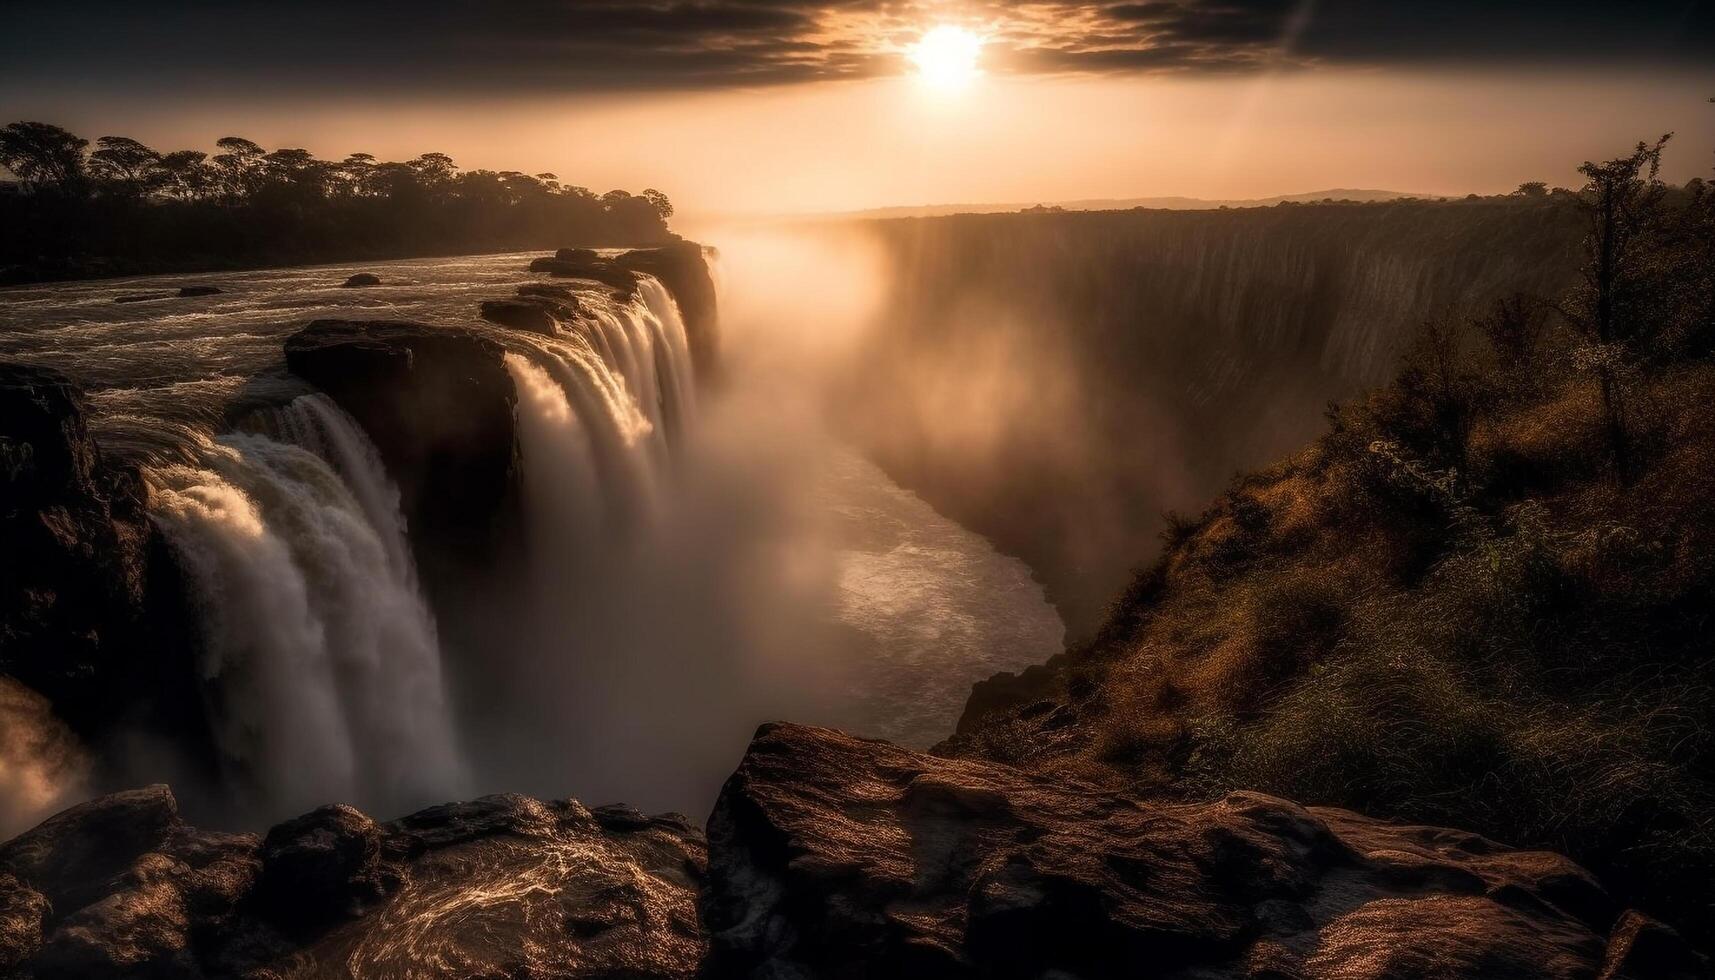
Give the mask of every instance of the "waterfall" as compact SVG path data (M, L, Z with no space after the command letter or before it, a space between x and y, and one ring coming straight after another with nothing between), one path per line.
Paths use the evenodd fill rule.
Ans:
M272 434L230 433L203 445L201 465L166 465L149 470L153 516L181 555L201 598L205 632L203 671L212 728L237 788L256 811L275 817L337 798L392 812L461 793L466 779L452 731L434 622L419 592L395 490L367 438L354 422L324 397L312 394L271 413Z
M675 447L683 440L695 414L695 393L686 332L674 299L656 279L642 276L635 301L591 308L591 316L560 336L513 335L510 339L516 350L505 361L519 392L520 446L533 525L551 529L580 528L574 540L583 545L594 527L633 528L656 507ZM592 494L582 478L570 478L570 473L594 473L598 485ZM562 512L569 507L586 509L584 516L572 521Z

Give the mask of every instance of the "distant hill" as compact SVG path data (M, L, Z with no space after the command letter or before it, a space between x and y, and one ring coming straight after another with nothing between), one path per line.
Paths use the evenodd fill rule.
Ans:
M1222 208L1265 207L1287 202L1307 203L1326 200L1364 202L1388 201L1411 198L1426 199L1442 199L1437 195L1424 195L1385 190L1337 188L1325 190L1252 199L1205 199L1177 196L1014 203L951 204L889 207L841 213L837 216L874 219L1016 212L1037 209L1054 209L1070 211L1128 210L1138 208L1173 210L1210 210Z

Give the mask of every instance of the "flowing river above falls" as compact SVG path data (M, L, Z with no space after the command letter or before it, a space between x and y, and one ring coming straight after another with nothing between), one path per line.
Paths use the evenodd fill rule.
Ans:
M88 390L91 428L106 451L144 467L154 515L202 591L210 660L212 726L252 796L234 809L244 823L278 819L316 803L342 800L385 811L497 790L703 813L756 723L782 717L925 748L952 731L972 681L1046 660L1061 648L1062 626L1027 569L902 489L818 423L814 394L789 371L746 369L743 349L724 352L732 366L722 388L613 408L636 479L649 526L590 536L611 512L579 502L599 492L577 465L604 430L586 417L577 453L556 442L555 424L613 393L668 392L688 382L684 365L649 350L682 353L683 332L663 290L626 304L591 286L585 304L609 311L612 346L521 344L506 364L520 388L519 454L533 535L564 560L542 576L545 643L485 654L484 668L516 677L467 700L418 589L394 490L366 438L337 407L283 372L282 341L314 318L412 320L433 325L481 327L476 306L531 280L527 253L44 285L0 291L0 359L59 368ZM118 297L173 292L189 284L219 287L219 295L119 303ZM636 438L631 429L686 433L678 447ZM381 287L340 288L354 272L377 273Z

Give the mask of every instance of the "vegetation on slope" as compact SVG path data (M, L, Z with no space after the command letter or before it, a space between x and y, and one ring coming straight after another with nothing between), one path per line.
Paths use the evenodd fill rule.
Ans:
M1247 787L1388 816L1468 827L1514 844L1565 850L1635 901L1700 936L1715 928L1715 620L1715 198L1702 183L1671 190L1656 180L1660 144L1584 171L1585 263L1578 287L1555 301L1510 298L1476 319L1427 325L1391 385L1329 411L1330 430L1308 449L1268 470L1244 476L1197 519L1170 517L1162 556L1114 604L1098 639L1021 678L1001 677L980 686L948 752L1085 767L1171 792L1198 795Z
M1317 436L1327 399L1349 397L1388 380L1415 322L1437 311L1473 313L1516 291L1557 294L1573 281L1580 231L1571 192L1446 202L1293 205L1225 211L1133 211L962 216L866 223L893 268L885 314L865 340L840 408L842 429L895 479L1032 566L1075 637L1087 639L1100 627L1106 603L1126 584L1135 565L1154 556L1161 511L1201 506L1240 470L1264 465Z
M0 186L0 283L66 278L550 247L565 245L644 245L672 240L665 223L674 210L665 195L650 188L637 196L617 190L598 196L585 188L562 184L554 174L460 170L446 154L427 153L407 162L383 162L359 152L336 163L317 159L304 149L267 150L241 137L222 138L214 157L193 149L161 153L130 138L103 136L91 152L87 141L49 123L19 122L0 128L0 164L21 180Z

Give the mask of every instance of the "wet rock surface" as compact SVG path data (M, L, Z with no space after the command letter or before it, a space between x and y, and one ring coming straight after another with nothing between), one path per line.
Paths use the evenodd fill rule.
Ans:
M104 797L67 811L0 848L0 969L20 977L130 977L515 976L579 978L691 977L703 953L694 900L704 869L702 834L680 817L643 817L616 827L575 802L546 803L512 795L430 808L392 823L378 824L349 807L326 807L276 827L265 836L211 833L186 826L165 786Z
M84 392L64 375L48 368L0 363L0 654L0 671L45 697L60 717L87 738L125 722L163 731L191 727L180 708L197 703L187 652L188 621L174 563L146 515L146 491L135 468L105 458L87 429Z
M381 281L378 276L368 273L359 273L351 276L342 284L342 288L356 288L369 287L381 285Z
M585 259L540 258L532 261L528 271L548 274L557 278L571 278L589 280L627 291L634 289L637 283L637 276L632 272L613 263L598 257Z
M561 324L571 322L576 316L576 309L567 302L537 295L527 295L520 298L482 301L479 310L483 319L499 325L553 337L559 332Z
M1068 778L1030 774L1002 765L935 758L817 728L765 725L723 792L709 824L710 872L702 909L711 940L710 974L723 977L1266 977L1341 978L1695 976L1705 967L1672 930L1620 909L1585 871L1559 855L1513 850L1475 835L1441 828L1393 825L1340 810L1303 807L1261 794L1236 794L1218 802L1176 805L1136 799Z
M491 545L495 523L504 519L511 483L515 391L502 362L502 346L472 331L400 321L357 321L316 320L285 341L287 368L328 394L359 422L376 446L398 487L415 544L426 546L432 554L483 551Z

